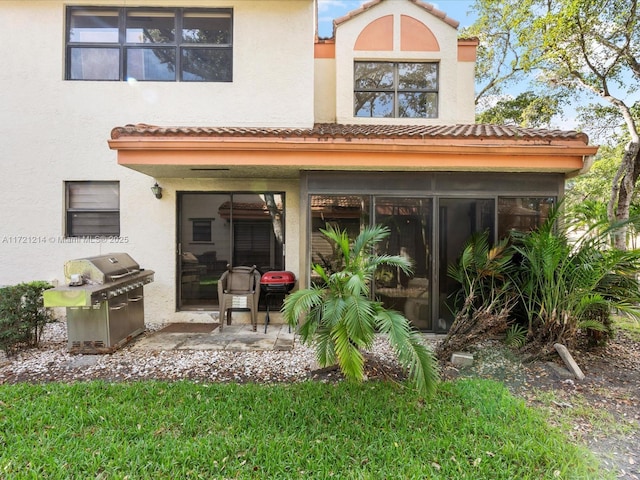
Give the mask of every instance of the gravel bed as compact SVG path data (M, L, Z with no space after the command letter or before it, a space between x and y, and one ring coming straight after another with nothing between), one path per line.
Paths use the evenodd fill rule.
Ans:
M271 383L294 382L322 376L336 378L337 374L318 369L312 349L297 342L292 351L253 351L245 352L214 350L174 350L164 351L131 349L133 342L111 354L97 355L74 355L67 353L66 334L66 322L55 322L45 326L41 343L38 348L26 350L8 358L0 357L0 383L61 381L66 382L100 379L111 381L123 381L149 379L170 380L186 379L207 382L229 381ZM386 367L387 371L400 370L388 343L382 338L378 338L367 357L374 359L378 371ZM149 335L164 325L147 324L147 330L144 335Z

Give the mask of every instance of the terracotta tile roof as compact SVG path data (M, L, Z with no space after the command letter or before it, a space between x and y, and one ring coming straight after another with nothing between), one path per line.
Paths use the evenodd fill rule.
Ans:
M460 22L448 17L446 13L439 10L430 4L419 0L407 0L422 8L438 18L439 18L454 28L458 28ZM341 24L381 3L386 0L373 0L339 18L334 20L334 32L336 26Z
M125 137L237 137L265 138L334 139L355 140L380 139L384 140L403 139L423 140L446 139L468 140L479 139L552 141L557 140L576 140L588 144L588 138L586 134L576 131L524 128L513 126L481 124L433 125L358 125L326 123L317 124L310 128L235 127L167 127L143 124L129 125L114 128L110 133L113 140Z

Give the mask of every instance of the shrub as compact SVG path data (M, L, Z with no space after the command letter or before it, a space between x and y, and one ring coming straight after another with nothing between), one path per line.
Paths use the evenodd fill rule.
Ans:
M295 328L302 319L299 331L303 343L314 345L319 364L324 367L337 364L347 379L359 381L364 379L364 358L362 351L372 346L376 332L385 334L400 363L406 370L418 389L424 393L434 393L439 377L437 363L431 352L422 342L422 337L399 312L385 309L380 302L372 300L370 296L370 286L380 268L388 266L410 272L411 263L402 256L379 255L375 253L375 246L389 235L389 228L382 226L366 227L352 242L346 232L328 225L321 231L334 246L335 257L340 260L333 263L330 270L319 264L312 266L323 283L293 293L286 298L282 310L287 323Z
M0 349L9 354L14 353L21 348L37 346L45 324L54 321L51 311L44 307L42 295L43 291L53 286L42 280L0 288Z
M623 251L610 247L610 238L620 225L598 225L585 232L577 230L571 219L562 218L557 207L542 225L530 232L513 231L509 238L490 246L487 232L471 237L457 264L449 266L449 275L460 283L458 310L455 320L447 336L438 349L439 357L445 359L450 352L498 333L507 332L507 341L514 345L534 350L541 355L552 352L555 342L575 346L580 335L586 333L592 343L605 342L612 334L611 315L613 311L640 319L640 290L636 275L640 268L640 250ZM526 336L520 328L507 331L509 323L526 325Z
M539 228L530 232L512 232L513 247L519 260L518 271L513 281L518 290L518 296L528 324L529 338L550 347L556 342L573 345L580 331L607 333L610 328L610 313L615 310L636 318L640 315L638 305L640 298L636 273L640 267L640 251L622 251L610 247L610 237L620 226L615 225L604 228L593 228L575 239L570 221L560 222L559 210L555 210Z

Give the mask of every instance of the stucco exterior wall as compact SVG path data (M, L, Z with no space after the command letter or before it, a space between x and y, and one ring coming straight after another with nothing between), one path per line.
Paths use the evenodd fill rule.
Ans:
M435 124L442 125L474 122L475 109L472 95L470 102L468 92L473 95L474 83L473 62L460 62L468 65L458 66L457 29L418 6L410 2L383 2L368 10L364 11L338 26L336 30L336 113L338 123L375 124ZM388 61L439 61L439 117L432 119L372 118L354 117L353 108L354 60ZM431 30L439 45L439 51L417 51L401 50L401 27L402 15L408 16L421 22ZM390 51L381 49L353 51L362 30L376 20L386 16L393 16L393 47Z
M116 164L117 152L109 149L107 143L112 127L138 122L163 125L205 125L310 127L313 123L313 2L280 0L190 1L189 7L233 7L234 42L233 51L233 83L64 81L65 5L174 6L185 2L159 0L134 2L118 0L88 2L47 0L0 1L0 27L9 41L2 43L3 67L0 71L0 122L1 154L0 203L4 208L0 228L0 286L39 279L63 281L63 264L70 259L125 250L145 268L157 271L155 282L146 288L147 321L166 322L193 317L175 313L176 215L176 191L285 190L287 203L287 231L286 267L297 272L300 266L295 239L299 238L297 182L241 179L155 179ZM120 181L121 237L99 242L64 238L64 180L115 180ZM164 188L162 200L157 200L149 190L155 180ZM287 25L285 38L282 25Z
M335 58L315 58L315 86L314 90L315 118L315 123L332 123L336 122L336 65Z

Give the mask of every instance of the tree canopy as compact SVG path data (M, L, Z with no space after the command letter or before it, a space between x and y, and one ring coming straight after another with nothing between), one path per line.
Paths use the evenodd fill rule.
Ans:
M505 87L528 76L550 96L560 93L586 99L599 100L599 106L590 110L590 114L600 119L595 125L602 127L600 120L616 123L620 137L626 144L620 156L610 187L607 209L609 221L627 220L640 171L640 137L638 131L637 101L640 90L640 14L637 0L476 0L474 7L479 19L463 35L477 35L482 45L479 51L477 75L478 85L477 100L503 94ZM616 237L616 246L622 249L626 248L624 228Z

